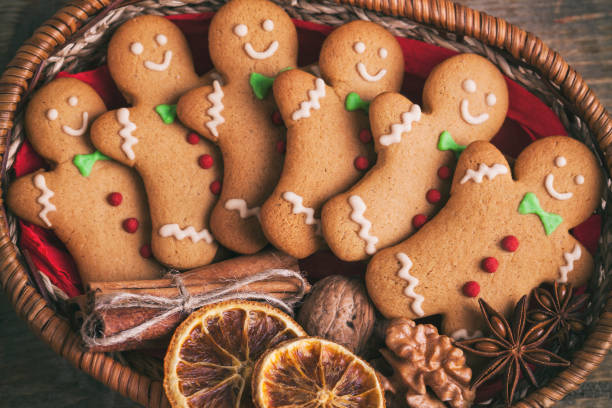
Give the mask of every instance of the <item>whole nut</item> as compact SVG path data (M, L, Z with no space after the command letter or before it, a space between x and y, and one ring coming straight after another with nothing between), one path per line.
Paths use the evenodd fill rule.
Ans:
M332 275L316 283L312 288L310 294L306 299L298 315L298 321L309 335L322 337L340 344L357 353L363 351L367 341L372 333L375 321L375 310L366 293L364 286L360 280L337 275Z

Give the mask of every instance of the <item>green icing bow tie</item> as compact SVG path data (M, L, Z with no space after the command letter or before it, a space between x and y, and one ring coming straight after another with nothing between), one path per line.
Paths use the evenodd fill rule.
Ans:
M347 95L345 102L345 108L349 111L354 111L359 109L363 110L367 115L369 111L370 102L364 101L356 92L352 92Z
M439 137L438 146L437 146L440 151L446 151L450 150L453 151L457 159L458 159L461 154L466 148L468 146L457 144L454 140L451 135L448 131L443 131Z
M272 87L275 77L269 77L258 73L252 72L249 78L249 83L253 91L257 98L261 100L265 99L268 95ZM292 69L292 67L288 67L279 71L279 73Z
M87 177L91 174L92 169L95 163L99 160L109 160L111 159L97 150L90 154L75 155L73 160L73 164L77 167L82 176Z
M176 115L176 104L173 105L169 104L161 104L157 106L156 105L155 110L165 124L171 124L175 121Z
M557 214L547 212L543 210L536 195L530 192L525 194L524 198L521 201L518 210L520 214L534 214L538 215L547 235L550 235L563 221L562 217Z

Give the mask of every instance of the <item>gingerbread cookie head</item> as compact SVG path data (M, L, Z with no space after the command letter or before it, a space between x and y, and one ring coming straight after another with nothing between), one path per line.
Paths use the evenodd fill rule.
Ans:
M343 96L353 91L363 99L369 101L381 93L387 91L396 91L400 89L404 71L404 62L401 47L395 38L384 28L372 22L357 20L341 26L332 32L323 43L319 60L319 65L323 78Z
M97 93L88 85L79 80L72 78L58 78L43 87L35 93L27 108L25 123L29 139L35 150L47 159L56 163L72 160L75 155L89 153L94 150L87 136L90 124L100 115L106 111L106 107Z
M296 29L288 15L278 6L267 0L233 0L219 9L212 20L209 32L209 51L216 69L228 78L244 78L254 72L268 76L274 76L283 69L296 66L297 62L298 39Z
M529 191L534 193L538 199L540 206L548 212L559 214L568 228L574 227L588 218L599 205L603 184L603 178L595 157L585 145L571 138L562 136L556 136L541 139L527 147L518 158L514 168L515 176Z
M108 46L108 66L112 76L118 87L129 102L135 106L140 101L153 105L160 103L171 103L197 82L197 76L194 70L190 49L182 33L177 26L165 18L158 16L145 15L137 17L121 25L114 34Z
M456 57L450 58L436 66L427 79L423 90L423 103L425 110L439 117L444 117L449 122L448 126L451 130L453 135L463 135L463 139L459 136L455 142L465 145L477 139L478 133L489 132L500 128L505 119L508 107L508 92L504 77L494 65L484 58L474 54L463 54Z

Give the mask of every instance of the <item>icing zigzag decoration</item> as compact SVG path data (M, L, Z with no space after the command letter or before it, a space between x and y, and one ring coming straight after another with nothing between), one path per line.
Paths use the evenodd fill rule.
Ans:
M184 229L181 229L178 224L167 224L162 226L159 230L160 236L165 237L170 237L172 236L179 240L182 240L186 238L191 238L192 242L196 243L202 240L210 244L213 242L212 236L207 229L202 229L201 231L197 232L193 226L189 226Z
M43 193L38 197L37 202L42 205L43 205L43 209L39 212L39 216L45 223L47 227L51 227L52 225L47 216L49 212L57 210L56 206L50 202L50 198L54 196L54 192L47 187L45 179L42 174L37 174L33 180L35 186Z
M398 272L399 277L409 282L409 286L405 288L404 293L407 296L413 299L412 305L411 306L413 310L418 316L422 316L425 314L422 308L422 304L424 300L423 296L416 293L415 288L419 285L419 280L413 276L409 272L413 265L411 259L404 253L401 252L396 254L396 257L403 267Z
M358 236L366 242L366 253L370 255L374 254L376 251L376 245L378 242L378 237L371 235L370 231L372 224L369 220L364 217L365 210L367 208L362 198L356 195L349 196L349 203L353 210L350 215L351 220L352 220L361 226Z
M308 93L309 100L301 102L300 109L294 112L292 116L292 120L296 121L300 119L309 117L311 108L316 110L320 108L319 99L325 97L326 93L325 88L325 82L320 78L315 79L315 89L309 90Z
M221 112L224 108L222 101L224 94L222 89L218 80L214 80L212 84L214 91L207 96L207 98L213 105L207 110L207 114L213 119L209 120L206 124L210 131L215 137L219 137L217 126L225 122L224 118L221 114Z
M308 225L316 225L316 233L320 235L321 225L319 219L314 218L314 210L315 209L303 206L303 198L300 196L292 192L285 192L282 196L286 201L290 202L293 206L292 213L297 215L298 214L305 214L306 216L305 223Z
M564 258L566 262L566 265L560 267L559 271L561 276L557 279L558 282L563 283L567 282L568 274L570 272L574 269L574 262L580 259L582 254L580 246L576 244L573 251L564 253Z
M249 209L245 200L243 199L228 199L225 204L225 209L230 210L228 211L237 210L241 218L247 218L253 216L259 217L260 207L254 207Z
M403 123L396 123L391 125L391 133L380 137L380 143L384 146L388 146L395 143L399 143L401 140L402 133L409 132L412 128L412 123L420 121L421 115L421 110L419 105L413 104L410 111L402 113L401 118Z
M465 184L468 180L472 180L477 183L481 183L485 176L490 180L494 179L498 175L508 174L508 168L501 164L495 164L491 167L490 167L484 163L481 163L477 171L471 169L467 169L464 177L461 179L460 184Z
M135 160L135 154L133 150L133 146L138 143L138 139L134 136L133 136L132 132L137 129L136 125L130 121L129 117L130 113L127 108L122 108L116 111L117 121L124 127L119 131L119 135L125 140L121 147L126 156L131 160Z

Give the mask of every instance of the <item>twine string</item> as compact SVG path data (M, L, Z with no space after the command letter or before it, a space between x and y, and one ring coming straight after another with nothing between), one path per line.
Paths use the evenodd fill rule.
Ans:
M233 281L228 281L228 285L210 292L199 295L193 295L189 293L180 275L174 273L172 283L179 291L179 295L174 298L167 298L158 296L127 293L120 293L97 296L94 308L85 318L80 331L84 344L89 347L98 346L112 346L132 340L139 340L142 334L152 327L162 323L168 318L177 314L189 314L195 310L209 304L230 300L243 299L265 301L293 316L293 306L303 298L308 285L306 279L298 272L286 269L269 269L248 277ZM162 313L151 319L134 327L109 336L100 336L98 332L99 314L106 311L119 308L133 308L159 309ZM237 292L242 288L250 284L276 278L288 278L297 279L299 286L296 294L284 300L261 292Z

